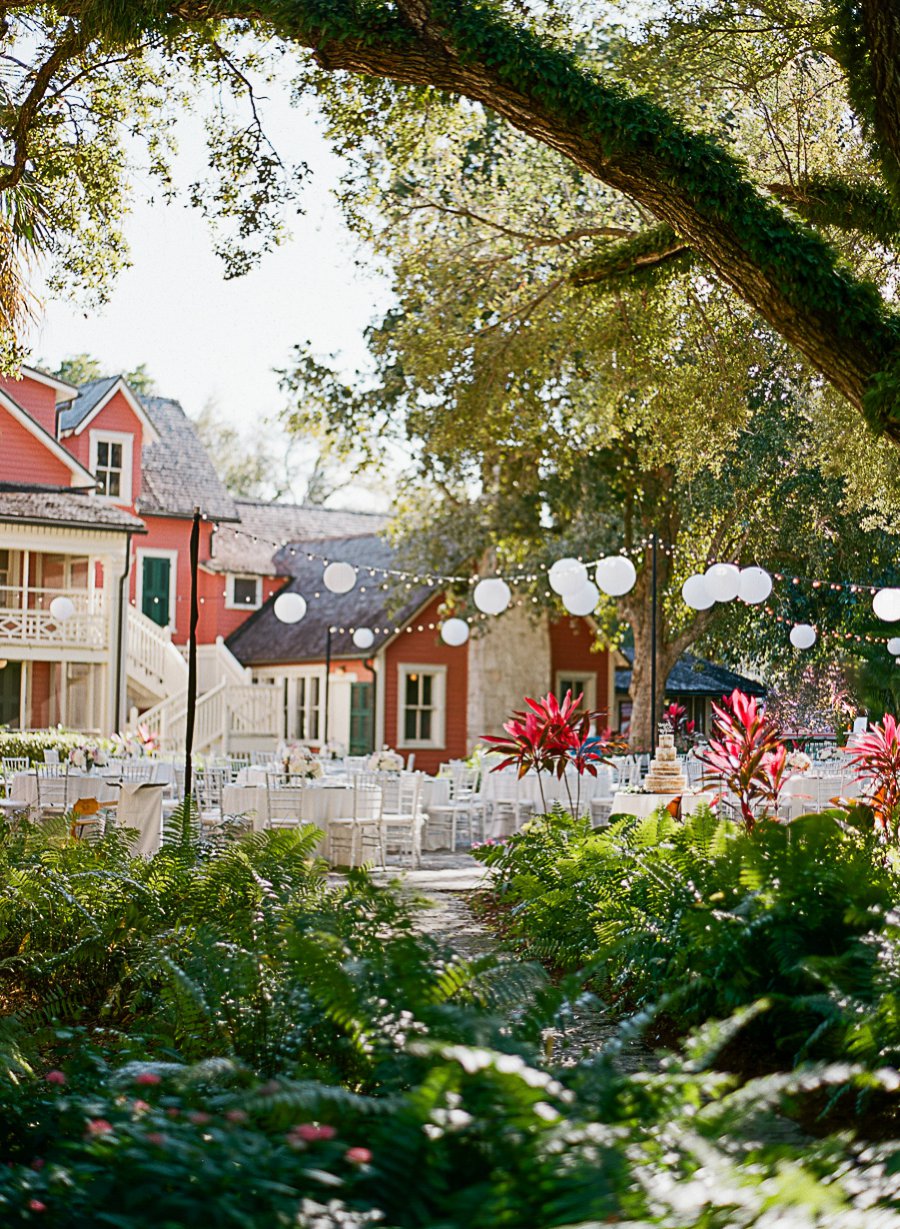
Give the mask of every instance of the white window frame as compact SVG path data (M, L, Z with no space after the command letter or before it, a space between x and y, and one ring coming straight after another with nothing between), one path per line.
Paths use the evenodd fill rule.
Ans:
M422 749L444 749L446 744L446 686L447 666L427 663L399 663L397 669L397 748ZM405 738L406 694L406 684L408 677L413 674L431 674L434 678L432 700L432 737L426 740L413 740Z
M227 573L226 584L225 609L251 611L259 609L262 604L262 579L259 575ZM235 580L251 580L255 582L256 596L254 602L250 603L236 601L234 595L234 584Z
M101 442L121 445L122 451L121 489L118 496L103 495L98 490L97 497L109 503L131 505L133 486L133 434L119 432L91 429L90 434L90 472L96 479L98 463L98 446Z
M596 691L597 687L597 677L595 672L562 669L555 672L555 692L561 703L563 697L560 693L562 680L567 680L578 684L577 690L582 691L585 696L581 706L589 711L595 711L597 707Z
M138 611L143 612L142 598L143 578L143 561L145 557L168 558L170 563L169 616L167 626L173 631L176 624L177 576L178 550L143 548L138 548L136 555L137 574L135 588L135 605Z

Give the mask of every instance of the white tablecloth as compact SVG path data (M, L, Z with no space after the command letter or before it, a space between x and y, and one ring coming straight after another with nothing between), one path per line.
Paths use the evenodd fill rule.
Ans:
M116 817L117 826L134 830L137 834L131 845L131 853L149 856L159 851L162 839L164 785L160 784L133 782L126 782L121 787Z
M352 810L352 789L349 785L325 783L306 787L304 802L306 818L326 831L329 819L350 817ZM223 813L228 816L248 815L255 831L266 828L268 820L268 794L265 786L235 784L224 787L222 799Z
M612 803L611 816L622 815L630 815L640 818L647 817L660 807L667 806L677 795L665 795L621 792L615 795ZM688 791L681 795L683 815L691 814L703 804L713 808L714 798L713 793Z
M118 799L119 787L117 782L105 778L97 773L90 774L69 772L68 776L67 795L69 805L80 799L94 798L101 803L114 802ZM13 776L10 796L12 800L36 806L38 800L37 779L35 772L18 773Z

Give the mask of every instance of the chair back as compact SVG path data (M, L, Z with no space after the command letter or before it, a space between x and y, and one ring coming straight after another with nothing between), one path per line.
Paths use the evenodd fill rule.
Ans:
M305 822L309 795L306 785L290 784L267 789L267 827L296 827Z
M453 764L451 776L450 793L450 800L454 803L464 803L472 801L477 795L480 773L479 768L471 768L462 763Z
M30 765L29 757L2 757L2 775L7 788L11 787L13 778L15 774L28 772Z
M58 750L52 749L45 749L43 755L44 764L50 765L53 764L59 764L59 754Z
M207 767L197 771L195 788L200 812L206 812L221 810L223 789L229 782L230 770L222 767Z
M380 821L383 813L383 791L377 780L372 780L377 774L359 773L354 780L353 791L353 821Z
M155 771L155 765L148 761L124 761L118 771L122 781L135 782L148 782L153 779Z
M62 765L58 764L35 764L36 775L37 805L39 809L46 807L57 809L67 810L69 798L68 764Z

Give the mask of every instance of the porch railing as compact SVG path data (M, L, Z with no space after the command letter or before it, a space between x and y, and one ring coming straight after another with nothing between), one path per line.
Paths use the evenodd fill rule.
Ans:
M101 650L109 647L108 611L104 592L99 589L20 588L5 586L0 589L0 644L27 645L31 647L89 648ZM67 618L60 619L51 612L50 606L55 598L67 598L75 609Z

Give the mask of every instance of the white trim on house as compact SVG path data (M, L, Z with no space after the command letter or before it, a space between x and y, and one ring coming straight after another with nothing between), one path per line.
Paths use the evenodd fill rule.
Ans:
M143 613L142 599L143 593L143 560L148 557L167 558L170 562L169 617L167 626L171 629L175 629L176 619L176 599L178 550L146 548L138 548L136 554L135 606Z
M225 609L251 611L259 609L262 604L262 580L261 576L248 573L226 573ZM234 584L236 580L254 581L256 588L256 596L252 603L236 601L234 595Z
M54 456L68 468L73 479L69 486L79 489L86 488L94 489L96 484L93 475L59 444L57 440L4 390L0 389L0 405ZM79 478L83 478L85 482L75 482Z
M120 494L115 496L101 494L98 486L97 499L105 503L132 506L134 451L134 434L96 429L90 432L89 454L91 471L97 481L98 443L118 444L122 445L122 460Z
M57 404L74 400L78 394L78 387L68 382L23 364L20 368L20 374L36 382L52 388L58 395L56 399Z
M397 664L397 735L396 748L421 749L443 749L446 745L446 686L447 666L420 662L407 663L401 662ZM429 674L434 678L431 707L432 715L431 737L425 739L406 739L405 734L406 702L405 697L407 680L410 675Z
M160 442L160 438L146 411L140 402L131 391L126 381L120 377L112 387L101 398L78 425L63 432L64 436L80 435L111 401L117 393L121 392L129 406L139 420L146 435L146 442L151 443Z

